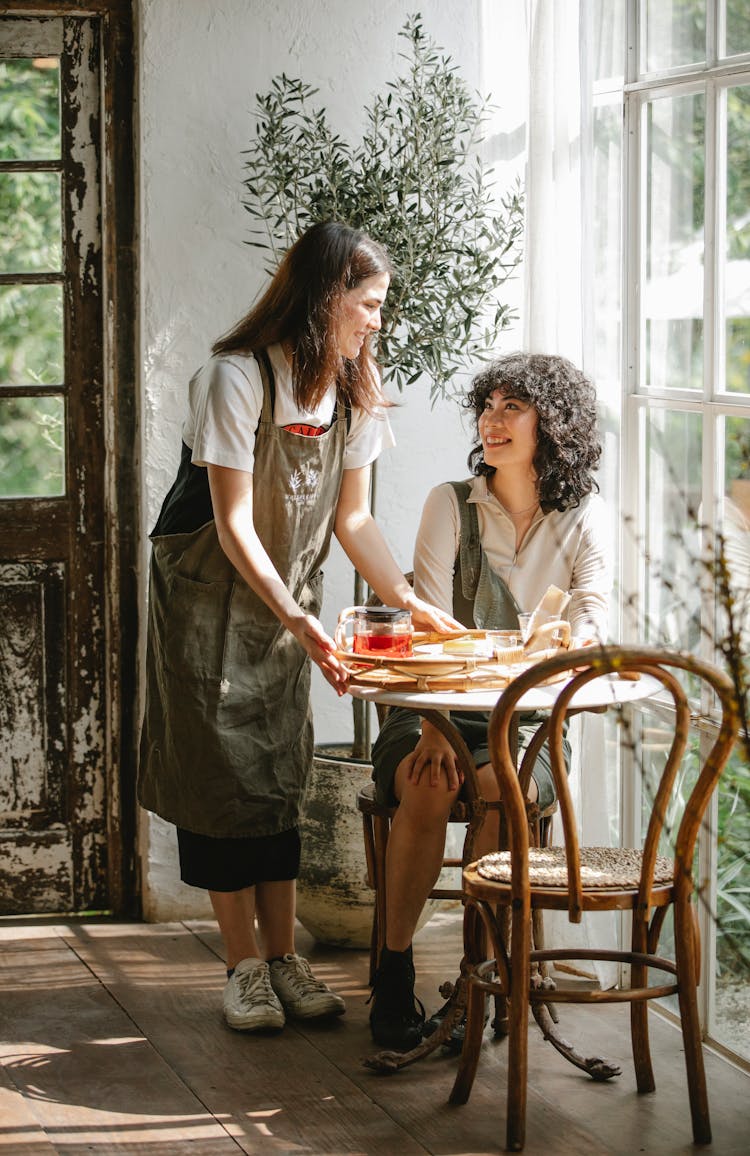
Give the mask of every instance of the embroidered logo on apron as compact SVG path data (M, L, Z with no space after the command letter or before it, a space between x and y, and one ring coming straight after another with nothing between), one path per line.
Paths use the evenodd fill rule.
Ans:
M294 469L289 477L289 500L291 504L299 507L310 506L316 501L320 478L319 470L304 464L300 468Z

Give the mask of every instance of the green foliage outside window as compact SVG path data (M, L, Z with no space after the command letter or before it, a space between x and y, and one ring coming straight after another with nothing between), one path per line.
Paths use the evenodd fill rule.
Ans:
M20 281L0 285L0 392L3 386L54 385L63 383L63 297L61 284L25 284ZM5 497L51 495L63 493L63 403L60 397L0 397L0 494ZM62 263L60 173L44 171L15 171L0 173L0 271L9 275L60 271ZM59 65L56 60L7 59L0 62L0 160L21 162L52 161L60 159Z

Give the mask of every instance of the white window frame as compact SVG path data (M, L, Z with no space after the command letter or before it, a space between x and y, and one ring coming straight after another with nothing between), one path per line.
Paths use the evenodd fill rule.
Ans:
M683 409L702 415L703 435L702 491L704 510L713 511L721 490L718 470L723 461L719 418L728 414L750 418L750 400L726 391L723 310L723 265L726 194L725 167L727 119L723 94L731 84L750 84L750 53L722 60L717 49L724 44L724 4L719 0L707 0L707 51L704 63L639 75L639 60L645 58L645 0L627 0L627 56L623 94L623 132L622 279L623 339L620 468L621 525L634 525L638 538L644 532L646 504L644 463L640 458L642 440L638 431L645 414L658 408ZM645 388L645 345L640 306L645 280L646 111L649 100L703 91L706 105L704 195L705 199L704 248L703 390ZM707 1039L714 1035L716 933L710 911L715 909L717 800L715 796L700 851L700 875L710 880L709 902L699 911L705 963L699 996ZM632 599L643 606L643 564L631 535L622 533L620 543L622 606ZM622 836L626 845L635 837L641 814L640 780L637 774L622 774ZM714 658L710 638L702 632L702 657ZM626 638L631 627L622 616L620 636ZM710 740L711 723L701 722L705 740ZM705 721L711 705L703 702L700 709Z

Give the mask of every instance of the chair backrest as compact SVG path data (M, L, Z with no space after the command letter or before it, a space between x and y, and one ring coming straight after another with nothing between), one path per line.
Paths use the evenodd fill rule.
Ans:
M677 835L672 834L675 890L690 895L695 844L705 810L733 747L739 728L738 700L731 678L716 667L685 653L645 647L607 646L564 652L528 668L502 694L492 714L489 729L490 751L507 817L512 866L512 889L520 898L528 889L528 832L525 803L509 741L509 730L516 704L525 693L543 684L560 685L549 719L549 749L565 839L570 921L579 922L582 914L582 889L576 817L569 791L563 751L563 726L566 716L576 710L573 696L595 678L606 676L637 678L647 674L658 681L674 708L673 733L654 798L642 851L638 902L649 907L657 856L677 778L688 746L691 717L690 703L678 675L682 670L716 693L721 715L720 726L688 797L683 802Z

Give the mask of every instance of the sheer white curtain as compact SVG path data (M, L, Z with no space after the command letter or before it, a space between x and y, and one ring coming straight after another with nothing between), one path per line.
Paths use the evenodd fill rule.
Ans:
M584 336L588 326L584 306L592 280L589 251L592 238L586 227L593 150L588 79L582 77L582 62L587 56L580 0L527 0L529 83L524 290L524 343L527 351L562 354L589 373ZM615 768L607 767L602 719L591 715L575 723L571 737L575 754L569 782L580 821L580 838L589 844L608 845L619 805ZM564 914L546 913L550 941L571 946L610 944L617 929L615 915L585 916L582 925L570 924ZM602 985L612 985L618 977L614 965L596 964L596 975Z
M560 353L581 366L583 350L581 251L581 94L579 55L579 0L528 0L529 93L524 290L524 338L527 351Z

